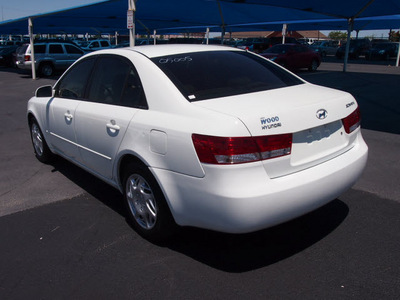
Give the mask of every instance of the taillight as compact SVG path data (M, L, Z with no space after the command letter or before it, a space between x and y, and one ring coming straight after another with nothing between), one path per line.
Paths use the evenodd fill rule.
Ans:
M31 59L30 55L25 55L24 58L25 61L30 61Z
M291 153L292 140L292 134L288 134L256 137L219 137L195 134L193 134L192 139L199 159L202 163L217 164L237 164L257 161L288 155Z
M352 132L360 126L361 118L359 107L357 107L357 109L352 113L350 115L343 119L342 120L343 125L346 132L348 134Z

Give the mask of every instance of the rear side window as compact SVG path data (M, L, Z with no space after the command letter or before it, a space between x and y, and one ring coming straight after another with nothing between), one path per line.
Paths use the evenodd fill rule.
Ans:
M90 101L107 104L139 108L147 109L147 104L139 76L131 62L124 58L112 55L104 55L99 57L94 70L88 97Z
M206 52L200 52L152 58L152 61L165 73L181 92L189 101L196 101L262 91L296 85L304 83L301 80L264 59L248 52L230 51L208 51Z
M49 54L63 54L64 52L61 44L50 44L49 47Z
M34 45L34 50L35 54L39 54L40 53L42 54L46 52L46 45L44 44L40 45Z

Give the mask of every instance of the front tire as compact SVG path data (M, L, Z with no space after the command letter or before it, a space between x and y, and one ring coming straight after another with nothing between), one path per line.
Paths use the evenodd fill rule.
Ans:
M34 150L34 153L36 157L40 162L45 163L50 163L53 158L53 154L50 150L45 140L42 132L36 120L31 118L30 125L31 138Z
M125 170L124 175L124 199L129 221L133 228L143 237L152 242L161 242L166 240L174 234L176 229L176 225L164 196L157 182L147 167L141 164L135 163L130 163Z

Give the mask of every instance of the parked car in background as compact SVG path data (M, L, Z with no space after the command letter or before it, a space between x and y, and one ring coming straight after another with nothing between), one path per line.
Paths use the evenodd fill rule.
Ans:
M349 57L354 59L358 59L361 55L366 55L371 47L371 43L369 39L356 39L350 41L349 52ZM336 57L339 59L343 58L345 54L346 48L346 43L344 43L337 49L336 53Z
M328 40L326 41L317 41L313 43L310 47L312 49L316 52L320 53L321 57L325 57L328 55L335 55L338 48L338 41Z
M231 233L252 232L290 220L313 210L333 200L352 186L361 174L366 164L368 149L361 135L359 107L355 99L348 93L310 84L268 60L248 51L224 46L200 45L154 45L103 50L87 54L79 60L52 86L40 87L28 102L27 115L35 155L41 162L48 162L54 153L64 157L116 188L124 195L127 217L134 228L143 236L153 241L167 238L178 225L193 226Z
M257 53L261 53L267 49L275 45L280 44L284 41L282 37L271 37L269 38L248 38L237 42L235 46L236 47L240 49L248 50ZM286 37L285 39L285 43L298 44L299 44L295 38L291 37Z
M304 45L298 44L279 44L272 47L266 50L262 53L260 55L269 59L275 62L288 69L294 70L304 68L306 68L310 71L315 71L319 66L321 62L321 58L319 54L312 50L308 47Z
M53 75L55 71L66 69L79 58L85 54L84 51L73 43L60 42L40 42L34 44L34 50L36 69L42 76L49 76ZM17 49L16 64L19 69L31 70L32 66L32 61L31 44L26 44Z
M112 46L109 40L94 40L90 41L86 42L88 43L83 43L81 46L83 50L88 51L94 51L98 50L111 48Z
M10 40L1 40L0 42L0 46L19 46L23 44L23 42L22 41Z
M374 59L388 60L392 57L396 57L398 52L399 47L397 43L383 42L385 43L377 43L373 44L372 48L367 52L365 56L367 60Z
M15 55L16 51L19 46L17 45L14 45L10 46L1 46L0 49L0 65L11 67L15 67Z

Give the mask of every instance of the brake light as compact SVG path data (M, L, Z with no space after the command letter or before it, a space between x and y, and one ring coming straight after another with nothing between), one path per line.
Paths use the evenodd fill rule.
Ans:
M346 132L348 134L352 132L360 126L361 121L361 117L359 107L357 107L357 109L352 113L350 115L343 119L342 120L343 125Z
M195 134L193 134L192 138L197 155L202 163L217 164L236 164L245 163L269 159L291 154L292 138L292 134L288 134L256 137L219 137Z
M30 61L31 59L30 55L25 55L24 58L25 61Z

